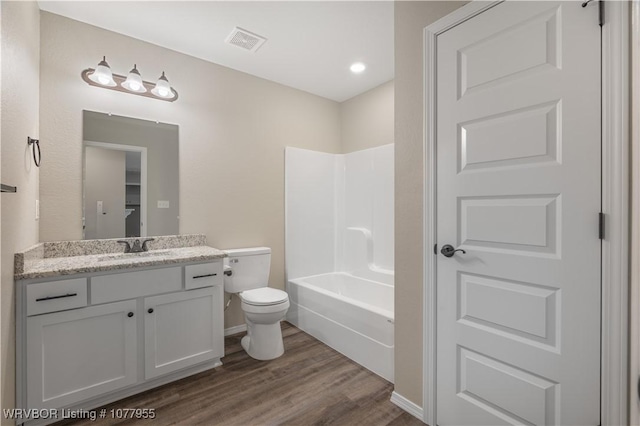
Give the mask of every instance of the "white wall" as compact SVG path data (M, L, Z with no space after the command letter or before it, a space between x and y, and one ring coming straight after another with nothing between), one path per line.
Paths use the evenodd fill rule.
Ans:
M384 282L393 284L394 246L393 144L380 147L336 155L287 147L286 168L286 253L287 275L289 279L337 271L342 271Z
M2 344L0 354L0 391L2 408L13 408L15 400L15 344L14 269L13 256L16 251L22 250L38 242L38 227L35 217L35 201L38 197L38 179L39 171L33 164L30 152L27 148L27 136L39 138L39 50L40 22L38 5L31 1L15 2L1 1L0 5L1 55L1 107L2 113L0 125L2 142L1 151L1 183L17 186L19 192L2 194L1 249L1 295L0 340ZM43 152L43 162L47 161L46 153L51 147L44 139L41 144ZM1 424L13 424L1 415Z

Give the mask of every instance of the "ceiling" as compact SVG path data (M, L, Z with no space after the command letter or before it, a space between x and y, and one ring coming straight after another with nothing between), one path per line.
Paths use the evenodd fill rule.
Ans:
M392 1L126 1L39 1L40 9L142 40L330 99L342 102L394 78L394 21ZM266 37L267 41L255 54L224 42L235 26ZM368 67L363 73L355 75L348 69L356 60L365 63Z

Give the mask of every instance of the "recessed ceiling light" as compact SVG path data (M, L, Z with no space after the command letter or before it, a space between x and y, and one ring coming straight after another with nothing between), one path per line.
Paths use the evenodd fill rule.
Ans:
M350 68L351 72L355 73L356 74L362 73L366 68L366 66L365 64L360 62L355 62L357 63L352 64Z

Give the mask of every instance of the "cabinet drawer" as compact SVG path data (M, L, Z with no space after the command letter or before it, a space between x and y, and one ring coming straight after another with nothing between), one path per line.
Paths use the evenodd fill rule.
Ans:
M26 292L27 306L26 308L28 316L83 307L87 305L87 293L86 278L78 278L75 279L64 280L27 285Z
M194 265L185 266L185 289L191 289L219 285L223 284L223 261L218 261L214 262Z
M126 300L148 295L165 293L182 290L182 267L171 267L134 272L97 276L91 278L91 304L97 304L106 303L121 300Z

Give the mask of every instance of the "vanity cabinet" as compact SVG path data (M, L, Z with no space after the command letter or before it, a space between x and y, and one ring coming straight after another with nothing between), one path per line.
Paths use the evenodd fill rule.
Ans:
M18 281L17 302L17 396L19 408L31 409L92 408L183 377L220 365L220 358L224 356L222 259L205 263L177 264L113 273L78 274L72 278Z
M137 355L138 349L136 300L120 302L28 317L26 329L27 381L27 407L39 409L64 407L71 404L134 384L137 380Z
M224 345L223 326L223 310L216 308L222 304L223 291L221 286L218 286L146 298L144 304L145 360L145 378L149 379L209 360L222 357Z

